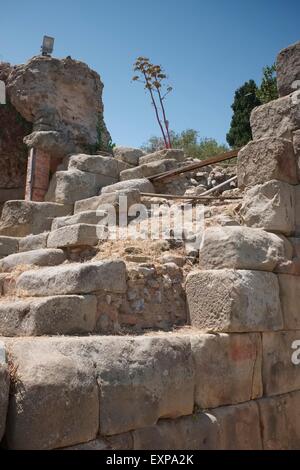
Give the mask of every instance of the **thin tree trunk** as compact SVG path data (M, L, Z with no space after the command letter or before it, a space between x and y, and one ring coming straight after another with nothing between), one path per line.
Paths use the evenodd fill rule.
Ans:
M165 144L165 147L168 148L168 142L162 125L160 120L158 111L157 107L152 90L150 87L146 89L150 90L149 91L152 101L155 111L156 117L162 133ZM144 71L143 73L146 81L146 85L149 85L149 83L146 75Z
M160 102L162 110L164 121L167 133L168 140L168 144L169 148L172 148L171 140L170 138L168 122L166 118L166 115L164 106L163 102L159 88L157 88L157 90L159 97Z

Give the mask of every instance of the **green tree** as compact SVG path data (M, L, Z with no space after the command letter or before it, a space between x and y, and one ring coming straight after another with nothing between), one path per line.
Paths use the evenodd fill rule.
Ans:
M170 137L173 148L180 148L184 150L187 155L194 158L203 159L213 156L226 151L228 148L226 145L220 144L214 139L210 138L200 138L198 132L193 129L188 129L177 134L176 132L170 130ZM165 147L162 137L152 136L141 148L147 152L153 152Z
M252 110L256 107L262 104L257 95L258 88L254 80L250 80L236 90L232 106L233 114L229 131L226 137L228 144L233 148L241 147L247 144L252 138L250 123L250 115Z
M261 84L256 94L257 98L263 103L267 103L278 98L277 84L276 75L276 65L274 64L271 66L267 66L263 68L263 76Z

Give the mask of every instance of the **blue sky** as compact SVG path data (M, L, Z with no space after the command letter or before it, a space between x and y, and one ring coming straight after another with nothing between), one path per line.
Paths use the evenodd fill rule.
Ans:
M0 47L0 59L15 64L24 62L38 53L43 34L56 36L55 57L69 56L86 62L100 74L105 86L104 91L105 119L115 144L139 146L152 135L158 135L159 131L149 100L140 84L131 82L133 62L138 55L148 56L155 63L162 64L169 76L169 82L175 88L167 103L167 110L171 128L178 132L187 128L197 129L202 137L215 137L220 143L225 141L231 118L231 105L235 89L251 78L257 81L261 78L262 67L273 62L279 50L300 39L300 0L212 0L208 1L194 0L17 0L7 2L0 0L1 12Z

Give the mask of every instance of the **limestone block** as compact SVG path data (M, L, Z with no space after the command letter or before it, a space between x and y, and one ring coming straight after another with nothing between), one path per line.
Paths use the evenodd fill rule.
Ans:
M21 201L7 201L4 205L2 212L0 223L0 234L19 237L24 237L31 234L38 234L48 230L50 230L53 218L63 216L69 215L72 209L70 205L64 205L55 203L43 202L36 202L20 200Z
M221 270L194 271L187 276L186 287L187 299L192 326L208 331L219 332L250 332L282 329L282 316L279 295L279 288L277 276L272 273L257 271L225 269Z
M156 161L160 161L162 160L169 159L167 160L173 159L179 162L183 162L185 158L184 151L179 149L163 149L147 155L143 156L139 159L139 163L140 165Z
M80 294L89 293L100 290L109 291L119 293L126 292L126 267L124 261L114 260L115 261L92 262L80 264L76 263L54 267L44 268L32 271L27 271L21 274L17 281L16 286L19 293L28 296L47 296L65 294Z
M94 246L98 244L99 240L105 235L105 231L103 226L99 225L93 225L78 223L80 224L70 225L64 226L56 230L50 232L48 237L47 244L48 248L61 248L70 246Z
M47 240L49 232L43 232L43 233L35 235L29 235L26 237L20 239L19 244L19 251L22 252L30 251L48 247L47 246Z
M103 194L110 193L117 191L129 190L133 190L135 189L141 191L139 192L151 193L155 193L155 191L154 187L151 182L147 179L146 178L142 178L140 179L136 179L117 182L119 183L112 184L103 188L102 189L101 193Z
M5 431L7 410L9 398L9 387L10 383L7 365L6 360L6 354L5 347L2 341L0 343L0 442L2 439Z
M263 375L264 395L272 396L298 390L300 389L300 364L294 364L294 356L297 359L300 353L297 354L297 347L293 349L294 342L300 340L300 331L282 331L274 333L263 333Z
M284 326L285 330L300 330L300 312L299 308L300 304L300 277L292 275L284 274L279 274L278 276L280 291L280 296L283 316Z
M134 450L214 450L218 449L219 441L219 429L217 421L212 415L208 413L201 412L190 416L179 418L175 420L161 420L155 425L139 429L133 431Z
M296 236L300 235L300 185L296 185L294 190L295 198L295 232Z
M156 161L140 165L140 166L130 169L121 172L120 176L120 180L123 181L134 179L147 178L154 175L164 172L177 167L177 163L174 159L171 160Z
M76 214L84 211L95 210L99 210L99 206L104 208L101 210L105 210L106 206L113 206L118 212L120 196L125 196L127 199L127 204L128 208L134 204L138 204L141 202L140 193L137 189L130 189L128 190L122 190L110 193L106 193L101 195L86 199L75 202L74 214Z
M16 267L22 265L45 266L54 266L62 264L65 261L66 257L65 253L59 249L39 249L30 251L12 254L0 260L0 272L9 272L13 271Z
M8 256L9 255L15 253L19 251L19 245L20 239L16 237L0 236L0 257Z
M111 157L107 157L98 155L93 155L80 154L71 156L68 167L69 170L78 170L86 172L108 176L117 180L119 177L119 168L117 160Z
M143 150L128 147L124 147L118 146L120 147L115 147L113 151L116 158L133 166L135 166L139 164L139 160L144 154Z
M63 353L56 348L52 338L10 340L8 347L12 363L17 368L16 383L9 405L6 436L9 449L36 450L45 450L69 446L92 440L96 438L99 426L99 410L98 387L95 376L91 372L88 361L82 356ZM63 337L60 341L64 341Z
M297 171L298 180L300 180L300 130L296 130L298 131L293 132L293 144L296 161L296 165Z
M90 295L81 296L79 295L72 295L70 296L59 296L19 300L2 300L0 303L0 334L3 336L28 336L76 334L91 333L95 328L97 317L97 301L96 296Z
M262 387L261 366L262 358L260 334L221 334L217 335L209 334L200 334L191 336L191 342L195 368L195 404L201 409L213 408L224 405L235 404L247 401L262 396Z
M107 213L101 210L88 210L90 211L85 211L71 216L61 217L54 219L52 223L52 228L51 226L52 231L59 229L63 227L77 224L81 224L96 225L100 223L106 217Z
M205 229L201 242L199 253L199 259L200 267L204 269L217 269L230 268L269 271L273 271L278 264L284 260L288 260L292 258L292 245L287 239L265 231L260 229L236 226L228 226L220 227L216 226Z
M263 184L255 186L245 192L244 199L240 211L240 215L244 224L249 227L260 228L269 231L277 232L289 235L295 231L295 194L294 187L286 183L273 180Z
M300 91L298 90L292 94L278 99L257 107L251 112L250 122L252 130L253 140L271 137L285 138L292 141L292 132L300 128Z
M263 430L262 434L263 440L263 446L264 450L298 450L300 445L300 391L274 397L263 398L257 401L260 412L260 418Z
M279 96L283 96L288 95L293 92L300 87L300 42L297 42L280 51L277 57L276 67L277 77L277 85Z
M296 160L293 146L291 141L285 139L273 137L274 138L264 138L249 142L238 154L237 172L239 188L243 188L266 182L272 180L277 180L286 182L290 184L296 184L298 179L297 175Z
M262 450L262 442L260 430L260 425L258 407L257 402L254 401L232 406L220 407L209 411L216 419L220 429L219 448L221 450Z
M75 201L97 195L102 187L115 183L118 180L109 176L91 173L73 169L74 170L62 171L57 171L52 178L48 191L45 197L45 201L52 201L63 204L73 204Z

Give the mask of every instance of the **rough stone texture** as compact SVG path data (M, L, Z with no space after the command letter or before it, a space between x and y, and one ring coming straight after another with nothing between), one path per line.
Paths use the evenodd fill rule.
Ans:
M9 398L9 389L10 383L9 376L7 368L6 359L6 354L4 345L1 340L0 345L0 442L2 439L5 431L6 421L7 410Z
M286 239L260 229L256 229L245 227L234 226L220 227L208 227L205 231L200 245L199 256L200 267L204 269L215 269L230 268L269 271L273 271L279 262L291 259L293 250L291 243Z
M298 179L300 182L300 130L296 130L298 131L293 132L293 144L296 161L297 173Z
M182 417L175 420L161 420L155 425L133 431L134 450L214 450L218 449L219 443L219 427L216 419L210 413L198 413L191 416Z
M249 142L238 154L238 162L237 166L238 184L239 188L244 188L268 181L274 179L292 184L297 184L297 177L296 160L293 146L291 141L274 137L261 139Z
M124 262L116 260L115 261L93 262L81 264L77 263L55 267L43 268L33 271L28 271L21 274L17 281L17 288L20 294L31 296L47 296L65 294L74 294L89 293L100 290L122 293L126 291L126 267Z
M134 179L146 178L172 169L177 167L177 163L175 159L171 160L156 161L141 165L137 167L120 172L120 180L123 181Z
M240 403L262 396L261 360L262 362L261 342L259 334L221 334L217 335L209 334L200 334L190 337L195 367L195 404L201 409L215 408L219 406Z
M117 179L110 176L90 173L73 169L66 171L57 171L54 175L50 183L48 191L45 197L45 201L51 201L63 204L73 204L75 201L97 195L102 187L115 183Z
M117 180L118 180L119 176L119 168L118 161L112 157L108 157L96 155L90 155L81 154L75 155L70 157L68 168L69 170L76 169L84 172L88 172L108 176Z
M55 249L37 249L39 250L34 250L10 255L0 260L0 271L5 272L9 272L14 270L18 266L23 265L46 266L55 266L61 264L65 261L66 257L65 253L61 250Z
M168 160L173 159L179 162L180 162L184 161L185 157L184 152L183 150L175 149L163 149L165 150L160 150L156 152L143 156L139 159L139 163L140 165L152 162L157 161L168 159Z
M247 226L282 233L289 235L295 230L295 194L294 187L286 183L273 180L254 187L246 191L240 212L243 223Z
M65 206L60 204L24 201L7 201L4 205L2 212L0 223L0 234L19 237L24 237L31 234L38 234L45 231L50 230L53 218L68 215L71 211L70 206Z
M60 296L19 300L4 300L0 302L0 334L4 336L27 336L76 334L91 333L95 328L97 316L97 303L96 296L90 295L82 296L75 295L71 296Z
M55 346L53 339L25 339L21 340L13 340L7 345L11 362L17 367L9 407L6 434L9 449L18 449L43 450L69 446L91 440L96 438L99 426L99 409L98 388L96 379L82 356L62 353Z
M299 310L300 300L300 277L286 274L279 274L278 276L280 291L280 296L282 308L283 315L284 327L287 330L300 330L300 314Z
M71 246L94 246L98 244L99 239L105 235L104 228L103 226L84 224L77 224L73 225L69 225L50 232L47 243L48 248L61 248Z
M264 398L258 401L262 431L263 445L264 450L298 450L300 445L300 391L291 393L275 397Z
M0 257L6 256L15 253L19 251L19 245L20 239L15 237L12 237L0 236Z
M28 144L37 146L42 149L57 156L76 151L83 150L87 147L97 145L105 149L108 145L110 138L103 119L103 112L102 95L103 85L98 74L90 69L86 64L69 58L59 60L51 57L36 56L25 64L15 67L8 79L7 88L11 101L14 106L26 120L34 124L34 133L29 139ZM45 136L39 132L45 132L49 134ZM99 142L99 129L101 133Z
M243 332L276 330L282 328L282 316L280 304L278 279L274 273L255 271L223 269L219 270L197 271L190 273L187 278L186 287L187 299L192 326L208 331L221 332Z
M155 191L154 187L150 181L145 178L141 178L143 179L138 179L123 181L104 187L101 192L102 194L111 193L116 191L127 190L131 190L135 189L140 191L141 192L151 193L155 193Z
M139 164L139 160L144 154L143 150L128 147L124 147L118 146L120 147L115 147L113 151L114 155L117 159L129 164L130 165L135 166Z
M294 191L295 203L294 207L295 213L295 234L298 236L300 236L300 185L296 185Z
M219 448L221 450L262 450L262 442L260 428L258 406L256 402L248 402L242 404L231 406L217 408L209 411L216 419L220 428L219 433L220 433Z
M119 208L119 200L120 196L125 196L127 199L127 204L128 208L134 204L139 204L141 201L140 192L136 189L130 189L126 190L120 190L115 192L102 194L102 195L82 200L76 201L74 208L74 214L80 213L84 211L95 210L99 210L99 207L105 209L106 205L113 206L117 211Z
M285 138L292 141L292 132L300 128L300 91L296 91L292 95L286 96L257 107L252 111L250 119L251 128L252 130L253 140L270 137Z
M277 85L279 96L283 96L288 95L293 92L300 87L300 42L297 42L280 51L277 57L276 67L277 77Z
M299 374L300 365L294 364L292 360L293 354L298 352L292 348L293 343L300 340L300 331L280 331L282 332L264 333L263 336L263 375L264 395L276 395L298 390L300 389L300 372Z
M52 231L59 229L63 227L78 224L83 224L96 225L100 223L105 218L107 214L105 211L98 210L92 210L90 211L80 212L77 214L71 216L61 217L54 219L51 227Z
M19 244L19 250L20 252L24 252L34 250L45 248L47 247L47 240L49 232L43 232L43 233L35 235L29 235L26 237L20 239Z

